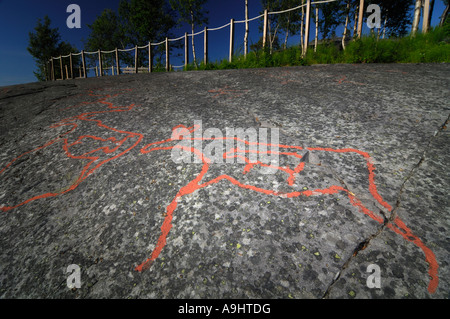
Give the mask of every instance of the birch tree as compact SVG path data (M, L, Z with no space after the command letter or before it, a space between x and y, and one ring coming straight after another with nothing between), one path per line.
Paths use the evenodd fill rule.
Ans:
M347 34L347 28L349 23L350 9L350 0L347 0L346 11L346 17L345 21L344 30L342 38L342 47L345 51L345 42Z
M412 35L415 35L418 29L419 24L420 20L420 16L422 4L422 0L416 0L415 3L414 15L414 19L412 25Z
M293 10L280 14L279 18L280 24L280 29L284 31L285 33L284 45L284 49L288 48L287 47L288 37L292 34L294 34L298 32L300 28L301 13L300 10ZM298 0L280 0L280 9L284 11L298 6L299 5Z
M125 48L124 39L124 35L118 21L118 17L114 11L110 9L105 9L96 19L93 23L87 25L90 30L89 38L84 42L85 50L90 51L96 51L100 49L106 51L114 50L116 48ZM108 54L102 58L104 68L110 65L112 65L115 60L115 56ZM89 59L89 66L95 66L96 62Z
M170 0L170 3L173 9L177 11L179 15L179 22L184 22L190 24L192 33L192 47L194 64L197 68L197 63L195 49L194 34L194 30L196 26L200 26L208 23L208 19L207 16L208 12L204 8L205 3L206 5L207 0Z
M244 56L246 57L248 53L248 41L249 29L249 25L248 18L249 20L248 4L248 0L245 0L245 26L244 45Z
M448 0L444 0L444 3L446 6L443 13L440 18L440 21L439 26L443 26L448 15L450 5L450 1Z
M318 51L317 50L318 42L318 30L319 12L319 8L316 4L315 9L315 37L314 52Z
M430 0L430 6L428 25L431 26L432 14L433 13L435 0Z
M374 0L371 2L379 5L381 9L381 16L383 23L383 33L392 36L404 36L407 32L407 28L410 23L411 19L411 7L412 3L411 0L398 0L394 1L388 0Z
M161 42L167 37L173 37L172 30L176 23L173 17L173 12L165 0L120 0L118 12L119 12L118 21L121 35L120 40L124 49L127 46L140 46L148 44L150 42ZM138 55L138 64L140 65L148 60L148 54L143 50L139 50ZM134 63L134 58L126 54L121 57L127 63ZM157 52L161 55L164 50L160 47L156 47L156 49L152 48L152 59ZM174 49L176 43L169 48ZM114 21L110 21L109 24L114 23ZM104 32L103 28L99 31Z
M322 34L323 38L327 38L330 36L335 36L335 31L337 27L343 23L342 1L331 2L326 4L321 7L322 18L319 22L319 29Z
M58 28L51 28L51 21L49 17L45 15L44 19L38 19L33 32L29 32L29 40L27 50L34 58L37 66L37 71L33 71L36 78L40 81L46 80L49 71L47 64L50 58L71 53L78 53L77 49L68 43L61 41L61 37ZM59 68L55 67L55 78L60 78L63 71Z
M300 31L300 42L301 52L304 52L304 28L305 10L305 0L302 0L301 16Z
M272 54L274 45L278 40L278 38L277 34L280 27L280 20L279 15L269 15L268 20L268 28L267 32L269 43L269 49L271 54ZM261 0L261 5L263 9L267 9L269 13L270 12L279 11L281 10L281 0Z

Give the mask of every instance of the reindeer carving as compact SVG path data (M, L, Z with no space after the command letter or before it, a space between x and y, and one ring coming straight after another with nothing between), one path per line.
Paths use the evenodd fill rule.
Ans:
M53 190L42 194L38 194L18 203L0 205L0 210L5 212L36 200L46 198L58 196L71 191L77 188L81 182L91 175L100 167L106 163L123 156L140 143L143 137L142 134L120 130L106 125L100 120L95 117L99 115L120 112L126 112L133 109L137 106L133 104L126 106L116 106L106 100L119 94L112 95L108 94L104 95L96 95L91 91L88 96L100 96L100 98L92 102L84 102L80 105L86 105L98 103L107 107L97 111L85 112L75 116L64 119L50 126L50 128L68 128L68 130L40 146L26 152L16 157L0 170L0 176L23 158L32 154L50 147L60 144L65 155L69 158L79 160L88 160L74 182L63 189L58 191ZM94 135L77 133L79 129L83 131L87 128L88 131L94 128L98 131ZM88 150L79 151L80 147Z
M134 104L121 107L115 106L106 99L113 97L107 94L95 101L86 103L99 103L108 107L100 111L86 112L79 115L62 120L52 126L54 128L67 126L69 130L43 145L22 154L7 164L0 172L0 177L22 157L47 148L57 143L62 143L62 148L65 155L70 158L88 160L74 183L62 191L38 194L17 203L0 205L0 209L4 212L9 211L33 201L61 195L74 190L88 177L104 164L125 155L141 143L144 136L140 134L121 130L105 125L101 120L96 119L97 115L109 113L129 111L135 108ZM185 196L193 193L200 189L213 186L220 181L226 181L239 188L281 198L294 198L302 196L323 196L341 192L347 195L349 202L361 212L382 225L385 221L384 217L371 211L349 190L340 185L331 185L322 189L282 192L274 190L255 186L250 183L244 183L226 173L207 179L205 177L213 161L201 150L191 146L185 146L176 142L183 141L194 141L199 139L189 135L200 128L196 125L189 127L179 125L172 128L172 136L165 140L153 142L141 148L140 153L145 154L158 151L168 151L179 150L193 154L201 165L201 169L195 177L179 189L175 196L166 207L166 213L156 245L149 257L134 268L140 272L151 267L152 263L157 259L167 242L167 237L172 227L172 221L179 201ZM344 154L349 153L356 154L364 158L367 167L368 191L377 202L388 211L392 211L392 207L379 195L375 182L375 167L369 154L360 150L348 148L340 149L313 147L304 148L299 146L265 143L266 147L277 146L277 151L268 150L264 152L290 157L297 163L294 167L274 165L251 159L250 156L252 151L233 147L222 154L223 158L238 158L244 161L245 165L242 173L246 174L257 166L279 171L286 175L286 183L291 187L300 173L307 169L303 156L300 152L327 152ZM434 254L405 224L397 215L396 216L385 225L391 230L408 241L413 243L423 251L426 261L429 265L428 273L431 277L428 288L430 293L434 293L438 285L438 265ZM91 125L108 133L104 136L92 135L82 135L76 136L77 128L83 124ZM219 141L234 140L248 145L263 144L256 142L251 142L234 137L200 137L205 141ZM76 147L93 141L103 143L108 146L94 147L79 154L74 153Z
M381 224L385 222L384 217L371 211L363 205L351 191L339 185L334 185L321 189L285 192L280 192L243 183L231 176L223 174L208 180L204 178L210 167L212 161L202 151L196 148L178 144L174 145L168 145L175 141L184 140L195 141L196 137L190 137L190 133L196 131L199 127L195 125L187 128L181 124L173 128L172 137L166 140L150 143L141 149L141 154L147 154L151 152L164 150L171 151L177 148L186 152L190 152L201 161L202 165L200 172L190 181L185 184L177 193L166 208L166 215L161 228L161 233L154 249L149 257L135 268L138 272L148 269L157 258L166 244L168 235L172 227L172 220L178 203L183 196L193 193L200 189L212 186L220 181L225 180L238 187L272 196L276 196L284 198L293 198L303 196L318 196L342 192L346 194L351 204L364 214ZM298 151L305 151L304 147L278 144L278 145L267 144L264 146L276 146L281 150L276 154L295 157L300 163L293 168L276 166L258 161L251 160L246 156L252 151L233 148L223 154L223 158L238 157L245 160L244 175L256 166L267 167L284 172L287 176L286 183L292 186L298 173L302 172L305 168L305 163ZM397 215L393 220L388 222L387 227L407 240L413 243L422 250L429 265L429 274L431 278L428 289L430 293L434 293L438 285L438 265L434 254L405 224ZM388 211L392 211L392 207L384 201L378 192L375 183L375 167L372 159L368 153L355 149L348 148L340 149L313 147L307 147L306 151L313 152L354 153L364 157L368 172L369 191L375 200ZM255 143L241 140L237 137L223 137L205 138L201 140L222 140L233 139L249 145Z

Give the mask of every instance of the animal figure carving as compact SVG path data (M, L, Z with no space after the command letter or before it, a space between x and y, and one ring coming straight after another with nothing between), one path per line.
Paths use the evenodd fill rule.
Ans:
M138 272L149 268L158 257L166 243L172 224L173 215L181 198L198 190L215 184L220 181L225 180L238 187L272 196L276 196L284 198L292 198L302 196L315 196L331 194L342 192L346 194L351 204L356 207L363 213L380 224L384 223L384 217L376 214L365 207L352 192L339 185L334 185L321 189L286 192L280 192L243 183L231 176L223 174L208 180L204 178L211 164L211 160L199 149L178 144L169 146L166 145L181 139L194 141L199 138L185 136L199 129L196 125L187 128L181 124L173 128L172 137L166 140L150 143L141 149L141 153L146 154L151 152L164 150L170 151L176 148L192 153L202 161L202 167L198 175L181 188L166 208L166 214L156 246L150 256L143 262L135 268ZM223 158L238 157L245 160L244 175L256 166L268 167L284 172L287 176L286 182L292 186L296 177L305 167L305 162L301 161L302 156L297 152L305 149L299 146L267 144L263 146L275 146L282 150L277 154L287 156L292 156L299 160L299 164L294 168L284 166L280 167L251 160L247 156L251 151L237 148L230 149L223 154ZM429 274L431 278L428 289L430 293L434 293L438 285L438 265L434 254L405 224L397 215L392 221L387 224L388 228L419 247L424 253L429 266ZM375 167L372 159L368 153L355 149L348 148L340 149L313 147L307 147L306 151L313 152L352 153L358 154L364 158L367 166L368 174L369 191L373 198L388 211L392 211L392 207L382 199L375 184ZM256 143L242 140L237 137L223 137L205 138L201 140L222 140L233 139L249 145Z
M58 196L73 190L79 186L79 184L92 174L100 167L106 163L118 158L124 155L140 143L143 137L142 134L120 130L106 125L100 120L96 119L96 116L104 114L120 112L126 112L133 109L137 106L133 104L126 106L116 106L106 100L116 95L107 94L92 102L85 102L80 105L85 105L100 103L104 107L99 111L85 112L78 115L64 119L49 127L53 128L68 127L67 131L59 135L45 144L28 151L20 155L11 161L4 167L0 171L0 176L7 170L24 157L58 144L62 144L62 150L67 157L72 159L88 161L83 168L74 182L63 189L59 191L51 191L33 196L23 201L13 204L0 205L0 209L5 212L36 200L46 198ZM97 135L83 134L77 134L78 130L81 126L88 127L95 127L96 131L101 131ZM80 151L76 148L87 145L87 150ZM90 91L89 95L93 97L99 96ZM99 147L98 144L104 144Z
M83 167L75 182L62 191L57 192L53 191L35 195L25 200L19 202L0 205L2 211L7 212L36 200L59 196L74 190L100 167L105 164L126 154L140 144L144 136L139 133L125 131L106 125L96 117L100 115L132 111L137 105L121 106L115 106L107 100L117 95L106 94L93 102L86 102L81 105L102 105L102 110L87 112L59 121L51 127L55 128L68 126L68 131L42 145L20 155L11 161L0 170L0 177L17 162L23 157L57 144L62 142L62 149L65 155L70 158L89 161ZM179 140L194 141L199 138L189 137L199 126L186 127L182 124L173 128L171 137L167 139L150 143L141 148L140 153L145 154L158 151L166 151L181 150L192 154L198 159L201 166L200 170L196 176L179 189L175 196L166 207L166 213L156 245L149 257L134 268L140 272L151 267L152 263L157 259L167 242L167 237L172 227L172 221L179 201L185 196L193 193L200 189L212 186L221 181L226 181L239 188L281 198L294 198L302 196L322 196L339 193L346 194L351 204L370 218L381 224L385 222L384 217L369 210L362 203L351 191L339 185L331 185L322 189L282 192L245 183L227 174L222 174L209 179L205 177L210 168L211 160L200 149L176 144ZM267 143L263 146L276 146L279 151L265 151L273 154L291 157L298 163L293 167L272 165L250 159L251 150L244 150L237 147L226 150L223 154L223 158L238 158L244 161L245 165L242 173L246 174L257 166L270 168L286 175L286 182L289 186L293 185L297 176L307 168L299 152L327 152L343 154L349 153L356 154L364 159L367 167L368 191L377 202L388 211L392 211L392 207L379 195L375 182L375 167L372 159L368 153L352 148L339 149L315 147L309 147L305 148L293 145L273 144ZM405 224L397 215L385 226L409 242L413 243L423 251L426 261L429 265L428 273L431 277L428 288L430 293L434 293L438 285L438 265L434 254ZM103 136L82 134L76 136L77 128L82 124L90 125L109 134ZM108 146L94 147L77 155L74 151L76 147L93 141L103 143ZM225 141L230 139L241 142L247 145L262 144L255 142L250 142L234 137L201 137L205 141L220 140ZM90 96L98 96L91 92ZM4 198L3 202L9 200Z

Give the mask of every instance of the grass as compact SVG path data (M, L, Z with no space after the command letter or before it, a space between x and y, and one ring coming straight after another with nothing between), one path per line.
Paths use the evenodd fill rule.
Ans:
M348 63L450 63L450 18L444 26L432 28L425 34L418 32L414 37L410 35L401 38L379 39L375 36L365 36L360 39L348 42L344 51L333 43L319 44L315 53L311 46L306 55L302 58L301 49L297 46L274 52L271 54L267 51L251 51L246 58L242 55L234 56L232 63L226 59L206 64L202 62L197 68L192 64L187 66L186 70L210 70L292 66L319 64Z

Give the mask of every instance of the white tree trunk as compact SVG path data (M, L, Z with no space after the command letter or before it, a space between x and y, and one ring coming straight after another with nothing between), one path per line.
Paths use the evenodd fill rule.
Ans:
M429 29L429 25L430 7L430 0L423 0L424 5L423 12L422 31L423 33L427 33Z
M248 38L249 30L248 15L249 17L248 8L248 0L245 0L245 27L244 44L244 56L246 57L248 53Z
M444 10L444 11L441 17L440 16L440 21L439 26L443 26L444 23L448 14L450 7L450 3L449 3Z
M290 21L290 12L288 16L287 28L285 36L284 47L284 49L287 49L287 42L289 33Z
M276 37L276 36L280 23L278 22L272 35L271 26L271 22L269 17L268 19L268 28L269 44L270 54L274 53L273 52L273 44Z
M301 21L300 36L301 40L300 38L302 52L304 52L304 37L303 33L304 29L304 6L302 6ZM302 5L304 5L304 1L306 0L302 0Z
M417 32L420 20L420 14L422 5L422 1L420 0L416 0L414 12L414 17L412 27L412 35L415 35L416 31Z
M347 11L345 23L342 39L342 45L344 51L345 49L345 41L347 33L347 29L349 20L350 6L350 1L347 1L347 5L346 9Z
M361 38L362 34L363 18L364 16L364 0L360 0L359 9L358 25L357 30L357 37L360 38Z
M191 22L192 38L192 43L193 57L193 61L196 68L197 68L196 54L195 52L194 35L194 23L193 12L191 10Z
M358 16L359 6L357 6L355 10L354 21L353 34L353 38L357 37L356 36L357 30Z
M315 24L315 41L314 52L318 51L317 50L318 40L318 23L319 9L317 5L316 6L315 11L316 15Z
M273 44L276 37L276 36L280 23L277 23L276 27L272 36L270 34L271 34L270 27L270 19L269 22L269 32L270 46L270 54L274 53L273 52Z
M428 25L431 26L432 15L433 13L435 0L431 0L430 3L429 18Z

